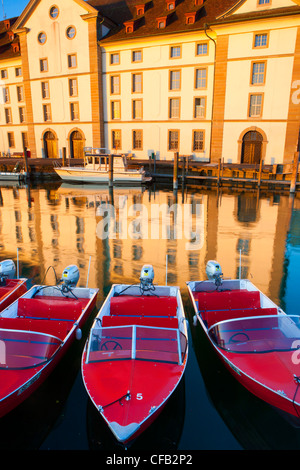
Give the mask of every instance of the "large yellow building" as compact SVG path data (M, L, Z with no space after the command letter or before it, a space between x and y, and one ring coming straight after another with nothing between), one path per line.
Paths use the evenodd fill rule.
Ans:
M172 159L175 152L193 156L195 160L247 163L255 163L263 159L266 164L291 162L299 147L300 99L300 6L292 0L100 0L31 0L20 17L2 22L0 26L0 70L3 93L0 116L0 151L7 153L20 153L24 145L30 148L32 156L41 157L80 156L84 147L100 147L145 158L154 152L159 159Z

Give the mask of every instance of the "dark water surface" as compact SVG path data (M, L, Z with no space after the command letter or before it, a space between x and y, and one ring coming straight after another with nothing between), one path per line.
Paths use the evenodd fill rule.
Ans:
M17 248L20 262L20 275L29 278L31 283L41 283L50 265L60 277L65 266L77 264L81 274L79 286L99 287L97 309L101 305L113 283L137 283L143 264L153 264L156 284L165 284L167 275L168 284L180 286L189 326L189 359L184 379L157 420L132 446L132 450L147 450L151 452L201 450L300 449L300 429L295 428L274 410L241 387L223 366L215 355L199 325L193 326L193 314L187 293L186 281L205 278L205 264L210 259L218 259L226 277L238 277L240 269L243 277L247 277L261 290L290 314L300 314L298 304L300 245L300 200L285 194L199 189L190 189L174 194L172 190L154 187L147 189L115 189L111 192L104 188L45 185L37 188L10 186L0 187L0 259L17 259ZM91 405L81 380L80 367L81 354L86 336L96 313L96 308L84 329L83 340L74 344L52 375L28 400L0 420L0 450L27 449L76 450L97 449L107 451L117 451L121 449ZM55 283L53 270L49 269L45 279L48 284Z

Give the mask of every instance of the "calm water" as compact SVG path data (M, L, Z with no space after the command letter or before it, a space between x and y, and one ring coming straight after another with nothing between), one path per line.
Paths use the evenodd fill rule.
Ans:
M238 277L240 268L243 276L252 280L260 289L289 313L299 313L296 295L299 284L298 272L300 256L300 200L285 194L260 194L255 191L237 192L198 189L180 190L175 195L172 190L155 187L148 189L114 189L113 193L104 188L58 186L45 185L37 188L10 186L0 187L0 259L12 258L16 261L18 248L21 276L30 278L30 283L41 283L49 266L53 267L58 277L69 263L79 265L81 276L79 285L99 288L98 309L113 283L137 283L143 264L154 265L156 282L180 286L189 324L189 359L184 379L159 418L133 445L134 450L163 451L265 449L300 449L300 430L293 427L279 414L242 388L224 368L210 347L199 325L193 326L193 315L187 294L186 281L205 278L205 265L210 258L220 261L225 276ZM13 412L0 420L0 449L79 449L120 450L90 403L81 380L80 361L83 345L83 341L76 343L54 372L39 390ZM49 284L55 282L53 268L49 270L44 281ZM97 310L95 309L84 331L84 339Z

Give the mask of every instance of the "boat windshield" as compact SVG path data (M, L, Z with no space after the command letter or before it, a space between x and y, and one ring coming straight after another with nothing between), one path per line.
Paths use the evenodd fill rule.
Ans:
M53 356L62 343L60 339L46 334L27 331L0 329L0 369L25 369L39 366L49 361Z
M275 315L248 317L223 321L212 326L209 330L209 334L214 343L219 347L227 351L238 353L263 353L277 351L292 351L298 349L300 345L300 316L289 316L284 314L282 315Z
M127 359L132 359L159 362L182 364L186 352L187 342L186 337L176 329L159 328L139 326L107 327L95 327L91 332L87 354L85 363Z

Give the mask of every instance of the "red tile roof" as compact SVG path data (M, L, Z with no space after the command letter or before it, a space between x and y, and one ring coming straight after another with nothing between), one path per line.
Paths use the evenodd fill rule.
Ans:
M235 6L240 5L244 1L232 0L205 0L202 6L195 5L195 0L176 0L176 6L174 10L167 10L167 0L88 0L88 3L98 10L101 15L113 21L117 25L102 41L106 42L113 40L124 40L130 37L135 38L191 31L196 30L204 30L205 24L227 23L233 20L226 13L233 10ZM279 15L300 14L300 6L296 5L286 8L259 10L251 13L240 15L234 15L234 20L238 20L245 21L254 17L258 18ZM137 11L136 6L145 4L145 13L141 16L132 33L127 33L123 23L137 18ZM161 30L157 26L157 19L165 16L169 14L167 26ZM191 24L186 24L186 13L196 12L195 22Z

